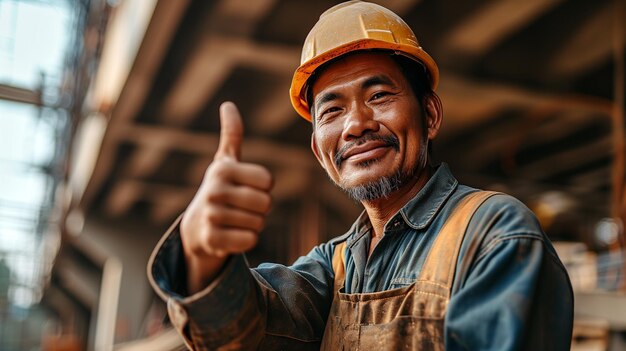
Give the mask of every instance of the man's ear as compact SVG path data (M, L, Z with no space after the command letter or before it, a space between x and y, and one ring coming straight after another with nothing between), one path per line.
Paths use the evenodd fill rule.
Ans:
M317 146L317 144L315 138L315 132L312 132L311 137L311 148L315 156L322 167L323 168L325 169L324 165L321 158L320 152Z
M427 122L426 125L428 129L427 135L429 140L435 139L440 129L443 117L443 113L442 106L440 99L436 93L432 92L432 94L428 94L424 99L424 103Z

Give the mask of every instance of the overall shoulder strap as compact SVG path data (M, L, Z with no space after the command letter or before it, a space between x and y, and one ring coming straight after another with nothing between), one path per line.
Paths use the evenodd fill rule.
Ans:
M344 285L345 279L345 255L346 241L342 241L342 242L336 245L334 249L332 261L332 266L334 273L334 285L333 292L336 294L339 289Z
M441 288L443 294L449 296L454 278L459 252L470 221L476 211L484 201L496 194L496 192L478 191L469 194L462 199L453 210L449 217L442 227L433 244L422 268L418 281L425 282L429 282Z

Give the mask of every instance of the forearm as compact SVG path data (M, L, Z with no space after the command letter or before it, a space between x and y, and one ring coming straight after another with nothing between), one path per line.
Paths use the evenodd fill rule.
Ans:
M332 284L332 271L322 263L329 254L316 249L307 257L303 257L291 267L271 264L262 266L256 270L249 269L242 254L231 256L210 284L206 284L196 293L188 293L186 279L188 275L177 227L175 225L158 246L150 262L149 275L154 288L168 303L168 311L177 330L197 347L215 348L219 345L238 345L243 342L253 350L260 342L263 349L268 344L284 349L292 349L296 343L299 349L313 348L322 336L332 296L328 293L328 284Z
M214 345L224 345L237 341L238 336L244 336L246 342L258 345L263 338L264 328L260 323L266 320L259 304L257 284L250 272L243 256L239 255L231 256L225 263L220 271L210 284L203 285L198 292L188 293L187 272L177 220L157 246L150 260L148 274L154 289L168 303L168 313L173 325L185 339L190 348L201 349L206 346L210 349L215 349Z
M189 315L189 326L190 336L195 346L201 349L215 349L222 347L237 349L296 349L301 350L318 349L325 325L329 303L324 293L320 294L316 290L326 292L325 283L316 285L308 280L293 268L275 264L267 264L258 269L249 270L243 256L237 255L229 259L215 281L204 290L190 297L183 306ZM309 266L312 271L316 270L314 261L304 258L295 267Z
M267 315L267 307L263 300L258 284L250 272L243 256L237 255L232 257L225 263L224 268L212 283L204 289L180 301L189 318L189 326L188 331L195 347L199 349L213 350L223 347L230 349L257 349L265 336Z

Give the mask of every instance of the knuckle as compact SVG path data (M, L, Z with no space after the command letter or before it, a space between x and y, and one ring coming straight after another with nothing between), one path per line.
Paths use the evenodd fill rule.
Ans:
M231 172L231 164L222 160L216 160L207 169L205 178L209 181L219 179L225 179L229 177Z
M260 216L255 216L251 218L249 222L252 229L257 232L261 230L264 227L265 221L264 217Z
M272 204L272 199L271 195L266 193L262 197L263 211L264 213L268 213L271 208Z
M265 226L265 222L266 222L264 217L261 217L259 220L258 226L257 228L257 232L261 231Z
M224 214L219 209L214 206L210 206L206 208L205 216L209 223L215 224L219 224L222 223Z
M207 188L206 193L206 197L209 203L221 203L226 201L228 196L227 197L226 187L221 184L217 182L212 182Z
M241 245L241 250L246 251L251 249L256 246L256 245L258 241L258 237L254 231L250 230L247 230L242 233L241 238L242 240L240 241Z
M261 175L260 179L262 179L264 184L264 186L266 189L270 189L272 187L273 183L273 176L272 174L267 168L263 167L261 169Z
M272 184L272 178L273 178L272 174L265 166L257 164L251 164L249 169L250 175L254 175L256 186L260 187L264 189L269 189Z
M201 256L206 253L206 251L204 247L199 243L190 245L187 246L189 251L189 252L195 256Z
M205 242L209 249L208 251L221 250L223 245L223 241L221 237L217 232L213 231L211 231L206 237Z

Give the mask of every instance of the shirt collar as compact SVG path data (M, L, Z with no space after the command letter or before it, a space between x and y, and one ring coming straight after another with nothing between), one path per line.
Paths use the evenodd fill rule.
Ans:
M354 223L350 231L347 233L351 234L349 235L346 243L347 247L351 246L371 230L371 223L368 216L366 211L364 209Z
M401 216L407 224L414 229L419 230L426 228L430 223L457 186L458 182L454 177L446 163L442 163L424 186L400 211Z
M437 168L435 172L424 186L398 213L390 221L401 216L405 223L412 228L416 230L420 230L426 228L430 223L457 186L458 182L454 177L446 163L442 163ZM347 241L347 246L350 246L357 241L371 229L371 224L366 212L364 210L355 222L350 231L350 235Z

